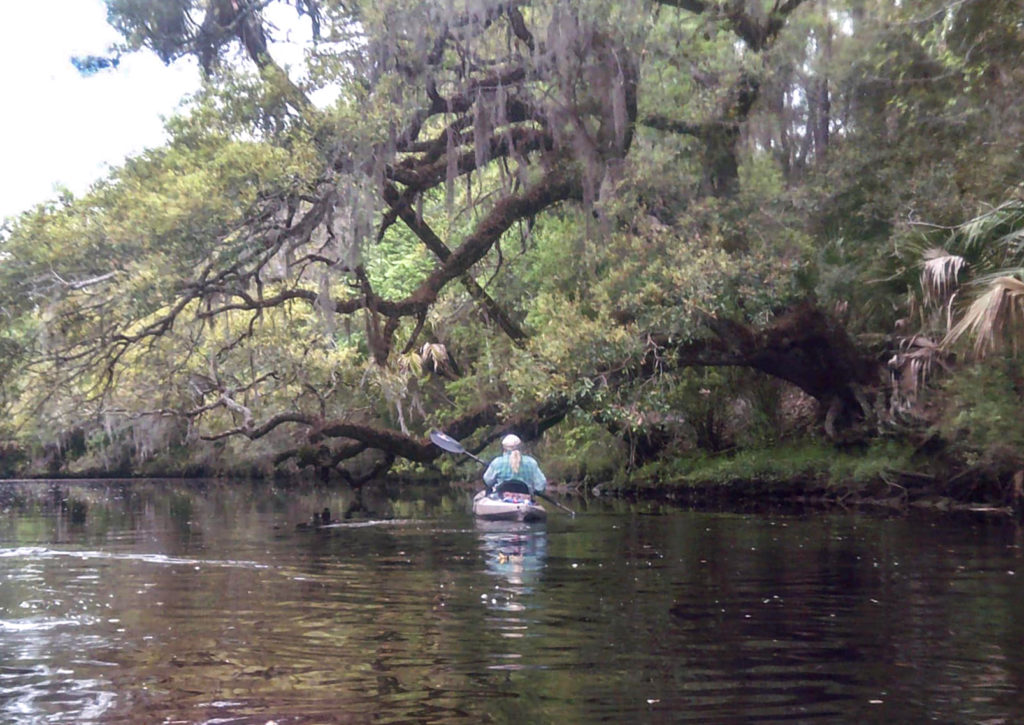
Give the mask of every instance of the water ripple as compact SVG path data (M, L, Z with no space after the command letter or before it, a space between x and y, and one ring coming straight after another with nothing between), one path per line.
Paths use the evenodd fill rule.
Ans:
M1024 670L1020 642L1021 567L1003 534L920 527L913 522L834 517L779 522L756 517L681 513L663 516L597 515L533 526L479 526L466 515L354 521L311 532L280 526L326 506L343 511L343 502L240 487L193 490L137 486L130 496L90 504L96 527L72 529L32 511L6 515L0 565L0 722L230 723L383 722L389 723L568 722L1008 722L1024 720L1016 689Z
M175 557L163 554L125 553L89 550L61 550L42 547L21 547L0 550L0 559L9 558L21 558L36 561L61 558L89 560L135 561L163 565L192 565L252 569L270 569L270 565L252 561L236 560L221 560Z

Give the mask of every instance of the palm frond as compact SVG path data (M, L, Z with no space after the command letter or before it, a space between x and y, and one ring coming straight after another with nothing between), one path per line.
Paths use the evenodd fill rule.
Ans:
M888 367L892 389L890 408L893 413L912 411L916 405L919 394L932 374L936 365L946 366L943 360L944 351L931 339L923 335L914 335L900 341L898 351L888 362Z
M1019 249L1024 231L1024 201L1015 199L1006 202L958 226L956 232L965 251L970 255L988 252L1005 253L1015 248Z
M924 252L921 264L921 284L924 294L924 303L943 305L947 302L953 291L957 287L959 274L967 263L964 257L955 254L951 254L942 249L932 248Z
M1000 348L1005 344L1012 344L1015 355L1024 337L1024 282L1014 277L1000 276L993 279L984 293L977 297L963 316L950 331L942 342L942 348L948 348L965 336L973 338L973 354L980 358Z
M433 343L427 342L422 347L420 354L424 367L429 364L436 372L443 368L447 367L449 356L445 345L441 343Z
M1003 267L996 271L986 274L976 276L970 282L970 286L977 289L986 289L991 287L999 278L1012 278L1020 280L1024 280L1024 266L1010 266L1008 267Z
M1018 258L1024 250L1024 225L1020 228L1012 229L995 240L994 244L1006 250L1008 254Z

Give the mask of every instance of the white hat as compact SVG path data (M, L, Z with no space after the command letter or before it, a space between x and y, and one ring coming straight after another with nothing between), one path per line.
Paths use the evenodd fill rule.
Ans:
M509 434L502 439L501 444L504 449L513 449L519 447L522 443L521 439L517 436L513 434Z

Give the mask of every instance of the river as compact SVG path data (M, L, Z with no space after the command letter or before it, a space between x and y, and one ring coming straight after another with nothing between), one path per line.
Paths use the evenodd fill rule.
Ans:
M349 520L341 515L356 502L350 490L273 487L239 482L0 482L0 723L299 723L884 722L1007 723L1024 721L1024 572L1021 533L1008 519L819 511L743 514L679 510L659 504L572 500L581 512L574 518L555 511L543 525L479 524L468 515L470 491L439 486L392 492L370 488ZM343 522L321 531L296 527L326 505Z

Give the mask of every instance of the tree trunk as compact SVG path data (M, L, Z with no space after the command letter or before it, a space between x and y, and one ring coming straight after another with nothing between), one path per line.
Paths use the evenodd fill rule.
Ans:
M706 323L716 337L692 343L678 350L676 360L679 366L704 365L750 367L793 384L816 399L829 414L826 422L830 435L834 434L834 424L848 423L865 415L865 391L877 389L881 380L879 362L864 354L851 339L844 328L811 303L803 303L777 318L771 325L760 331L754 331L736 321L709 318Z

